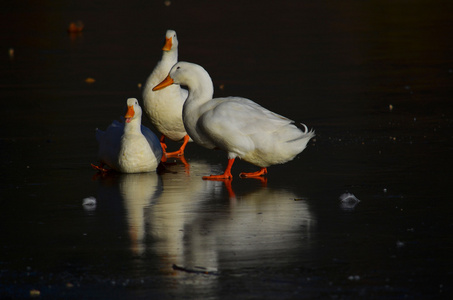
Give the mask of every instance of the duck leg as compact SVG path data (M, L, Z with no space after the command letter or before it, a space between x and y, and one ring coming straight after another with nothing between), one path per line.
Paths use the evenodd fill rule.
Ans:
M186 134L183 139L183 143L179 150L172 152L166 153L166 156L169 157L181 156L185 153L184 152L186 146L189 141L189 135Z
M233 177L231 173L231 169L235 159L234 158L228 160L228 164L227 167L222 175L217 175L203 176L203 179L206 180L211 180L224 179L228 179Z
M165 135L162 134L160 138L160 142L163 152L162 159L161 157L161 162L165 163L167 161L166 152L167 145L165 143Z
M165 154L167 146L165 143L165 135L162 134L160 138L160 140L161 146Z
M267 168L260 168L262 169L256 172L248 172L250 173L245 172L241 172L239 176L242 177L246 178L248 177L252 177L265 176L263 175L267 174Z

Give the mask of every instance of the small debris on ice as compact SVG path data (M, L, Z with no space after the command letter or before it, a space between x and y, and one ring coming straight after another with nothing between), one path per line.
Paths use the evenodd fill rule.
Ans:
M85 80L85 81L87 84L91 84L95 83L96 80L95 79L91 77L87 77Z
M83 31L84 25L82 21L79 21L75 22L71 22L69 25L68 30L67 28L68 33L72 34L77 33L81 33Z
M358 275L352 275L347 278L352 281L356 281L360 280L360 276Z
M397 241L396 244L397 248L401 248L405 246L405 243L401 241Z
M211 268L211 269L203 267L197 266L196 266L192 268L188 268L174 264L172 265L173 270L181 271L189 273L201 274L210 275L219 275L217 269L215 269Z

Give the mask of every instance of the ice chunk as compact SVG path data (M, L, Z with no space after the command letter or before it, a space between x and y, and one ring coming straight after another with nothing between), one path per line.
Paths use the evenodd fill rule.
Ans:
M92 197L88 197L84 199L82 204L85 210L94 210L96 207L96 198Z
M339 199L341 203L341 207L344 209L352 209L361 201L351 193L342 193L344 194L340 195Z

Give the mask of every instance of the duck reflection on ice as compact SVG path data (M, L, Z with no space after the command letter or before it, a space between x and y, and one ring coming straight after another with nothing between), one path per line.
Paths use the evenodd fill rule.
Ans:
M144 224L146 209L148 207L158 199L162 191L162 185L158 176L154 171L149 173L131 174L122 174L119 181L119 191L124 203L126 214L127 223L129 227L129 233L131 241L131 249L134 254L143 254L144 250L145 229Z
M143 254L143 260L148 255L158 255L160 264L159 269L168 274L175 274L171 266L175 265L185 270L199 270L200 266L204 270L217 272L225 268L235 268L240 265L248 268L265 263L273 264L291 260L292 254L299 259L302 252L308 249L312 227L316 222L310 211L306 201L294 201L303 197L294 194L290 191L274 189L256 184L255 190L247 192L242 188L240 193L236 190L234 200L230 198L231 194L226 188L223 182L201 180L201 176L211 170L211 165L201 161L190 161L190 173L186 172L184 164L179 163L169 167L164 175L150 174L134 174L122 175L119 182L119 190L124 202L131 241L131 249L134 254ZM162 190L158 185L158 175L162 181ZM238 179L238 183L244 183L243 179Z
M145 228L144 224L146 208L150 206L157 201L162 193L162 182L160 176L155 172L144 173L124 174L112 172L102 176L95 177L100 179L100 183L98 191L99 198L107 203L109 208L116 211L112 214L124 213L120 206L123 206L125 211L125 221L128 227L128 234L131 239L131 249L134 254L140 255L144 253Z

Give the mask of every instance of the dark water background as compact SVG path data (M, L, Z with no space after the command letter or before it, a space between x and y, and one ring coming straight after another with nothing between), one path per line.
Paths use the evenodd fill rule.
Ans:
M229 299L233 297L254 299L297 298L446 298L452 294L453 270L452 170L453 86L453 2L445 1L171 1L168 7L163 1L5 1L0 14L0 101L2 109L0 144L0 298L28 298L39 293L42 298L178 298ZM225 154L190 144L185 152L190 171L179 160L164 174L136 174L97 178L89 163L96 162L97 147L93 129L103 128L123 114L127 97L141 98L140 88L160 58L165 30L171 28L179 33L179 59L203 65L213 78L216 96L245 96L280 114L301 121L316 130L317 137L293 162L269 168L267 187L258 180L234 178L232 186L235 196L229 194L222 182L204 182L200 176L222 171L227 163ZM361 200L355 207L342 206L338 198L347 191ZM79 20L86 24L82 34L70 35L66 32L69 22ZM237 161L232 174L257 168ZM98 203L90 209L81 205L86 197L95 197ZM84 81L89 77L97 80L90 85Z

